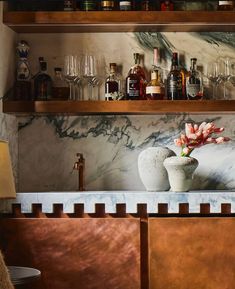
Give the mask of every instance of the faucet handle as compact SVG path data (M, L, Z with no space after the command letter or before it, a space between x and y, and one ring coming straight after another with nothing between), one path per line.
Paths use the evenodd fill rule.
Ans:
M84 191L84 174L85 162L85 158L84 158L82 153L77 153L76 155L78 158L78 160L74 163L73 170L77 170L78 172L78 190L80 191Z

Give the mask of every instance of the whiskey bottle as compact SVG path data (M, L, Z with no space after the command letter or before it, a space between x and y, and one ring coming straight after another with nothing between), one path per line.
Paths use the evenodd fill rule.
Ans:
M152 100L160 100L164 99L164 86L162 82L162 72L158 62L159 57L159 53L158 48L154 48L153 67L152 66L151 76L151 80L148 84L146 88L146 98Z
M82 0L80 4L80 9L84 11L93 11L97 10L97 1L95 0Z
M52 81L51 77L47 74L47 62L43 61L41 61L40 64L40 70L39 74L37 74L34 80L34 94L35 100L48 100L52 98Z
M128 0L130 1L124 1L120 0L119 3L119 9L123 11L133 10L132 9L132 1Z
M105 100L109 101L110 100L118 100L122 98L123 96L121 92L121 79L119 75L117 73L117 67L116 63L110 63L110 73L105 83Z
M29 46L27 42L23 40L21 40L18 44L16 49L19 57L17 68L16 77L16 81L14 89L14 98L17 100L30 100L31 98L31 74L28 61Z
M174 5L172 1L170 0L163 0L165 1L161 1L161 11L173 11L174 9Z
M234 8L234 1L218 1L218 10L223 11L232 11Z
M170 100L180 100L184 99L182 91L182 74L179 69L178 66L178 53L173 53L171 69L167 77L167 98Z
M52 95L53 99L66 100L69 98L69 88L62 74L62 69L58 67L54 68L54 75L53 82Z
M106 11L111 11L115 10L115 5L114 1L104 1L102 0L101 3L101 10Z
M140 65L140 54L138 53L134 53L134 58L135 64L130 70L126 79L126 98L129 100L137 100L146 99L146 78L144 70Z
M189 74L186 79L186 88L187 98L190 100L198 100L203 98L203 90L202 79L201 75L199 71L197 71L196 66L197 59L196 58L192 58L191 61L191 65Z
M142 0L141 3L141 10L144 11L151 11L155 10L155 8L153 2L150 0Z

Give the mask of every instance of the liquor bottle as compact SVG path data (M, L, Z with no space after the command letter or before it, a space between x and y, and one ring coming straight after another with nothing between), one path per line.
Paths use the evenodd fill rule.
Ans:
M165 1L161 1L161 11L173 11L174 9L174 5L172 1L170 0L163 0Z
M31 75L28 61L27 57L28 57L29 50L29 46L27 42L23 40L21 40L18 44L16 49L19 57L19 59L17 67L17 73L15 86L14 93L14 98L17 100L30 100L31 98Z
M105 82L105 100L109 101L110 100L118 100L122 98L123 96L121 92L121 79L119 75L117 73L117 67L116 63L110 63L110 73L108 77Z
M180 100L184 99L182 92L182 75L178 67L178 53L173 53L171 69L167 77L167 98L170 100Z
M101 10L106 11L111 11L115 10L115 1L104 1L102 0L101 3Z
M69 88L66 82L63 77L62 73L62 69L58 67L59 68L54 68L54 73L55 71L53 82L52 97L55 99L59 99L64 100L69 98Z
M198 100L203 98L203 89L202 78L200 73L196 68L197 59L195 58L191 58L191 65L189 74L186 79L186 88L187 98L190 100Z
M162 82L162 77L161 79L162 73L161 69L159 66L158 59L159 53L158 48L154 48L154 52L153 65L151 73L151 80L148 84L146 88L146 98L152 100L160 100L164 99L164 86Z
M151 11L155 10L155 8L152 1L150 0L142 0L141 3L141 10L144 11Z
M47 74L47 62L43 61L41 61L40 64L40 71L36 76L34 79L34 94L35 100L48 100L52 98L52 81L51 77Z
M80 9L84 11L93 11L97 10L97 1L95 0L82 0L80 4Z
M74 9L73 4L73 0L64 0L64 11L73 11Z
M234 1L218 1L218 10L223 11L232 11L234 8Z
M135 64L130 70L126 79L126 98L129 100L135 100L146 99L146 78L144 70L140 65L140 57L139 53L134 53L134 58Z
M133 10L132 9L132 1L128 0L130 1L124 1L120 0L119 3L119 9L123 11Z

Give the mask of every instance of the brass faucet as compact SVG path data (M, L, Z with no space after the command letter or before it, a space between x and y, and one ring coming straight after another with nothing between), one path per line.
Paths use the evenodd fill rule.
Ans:
M78 160L74 163L73 170L77 170L78 172L78 191L83 191L85 190L84 185L84 172L85 164L85 160L83 156L83 154L79 153L77 153Z

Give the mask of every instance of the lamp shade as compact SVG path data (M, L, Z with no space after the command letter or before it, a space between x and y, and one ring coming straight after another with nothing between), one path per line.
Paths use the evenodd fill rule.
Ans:
M8 143L4 141L0 140L0 198L15 198L16 196L13 174L12 169L10 156Z

